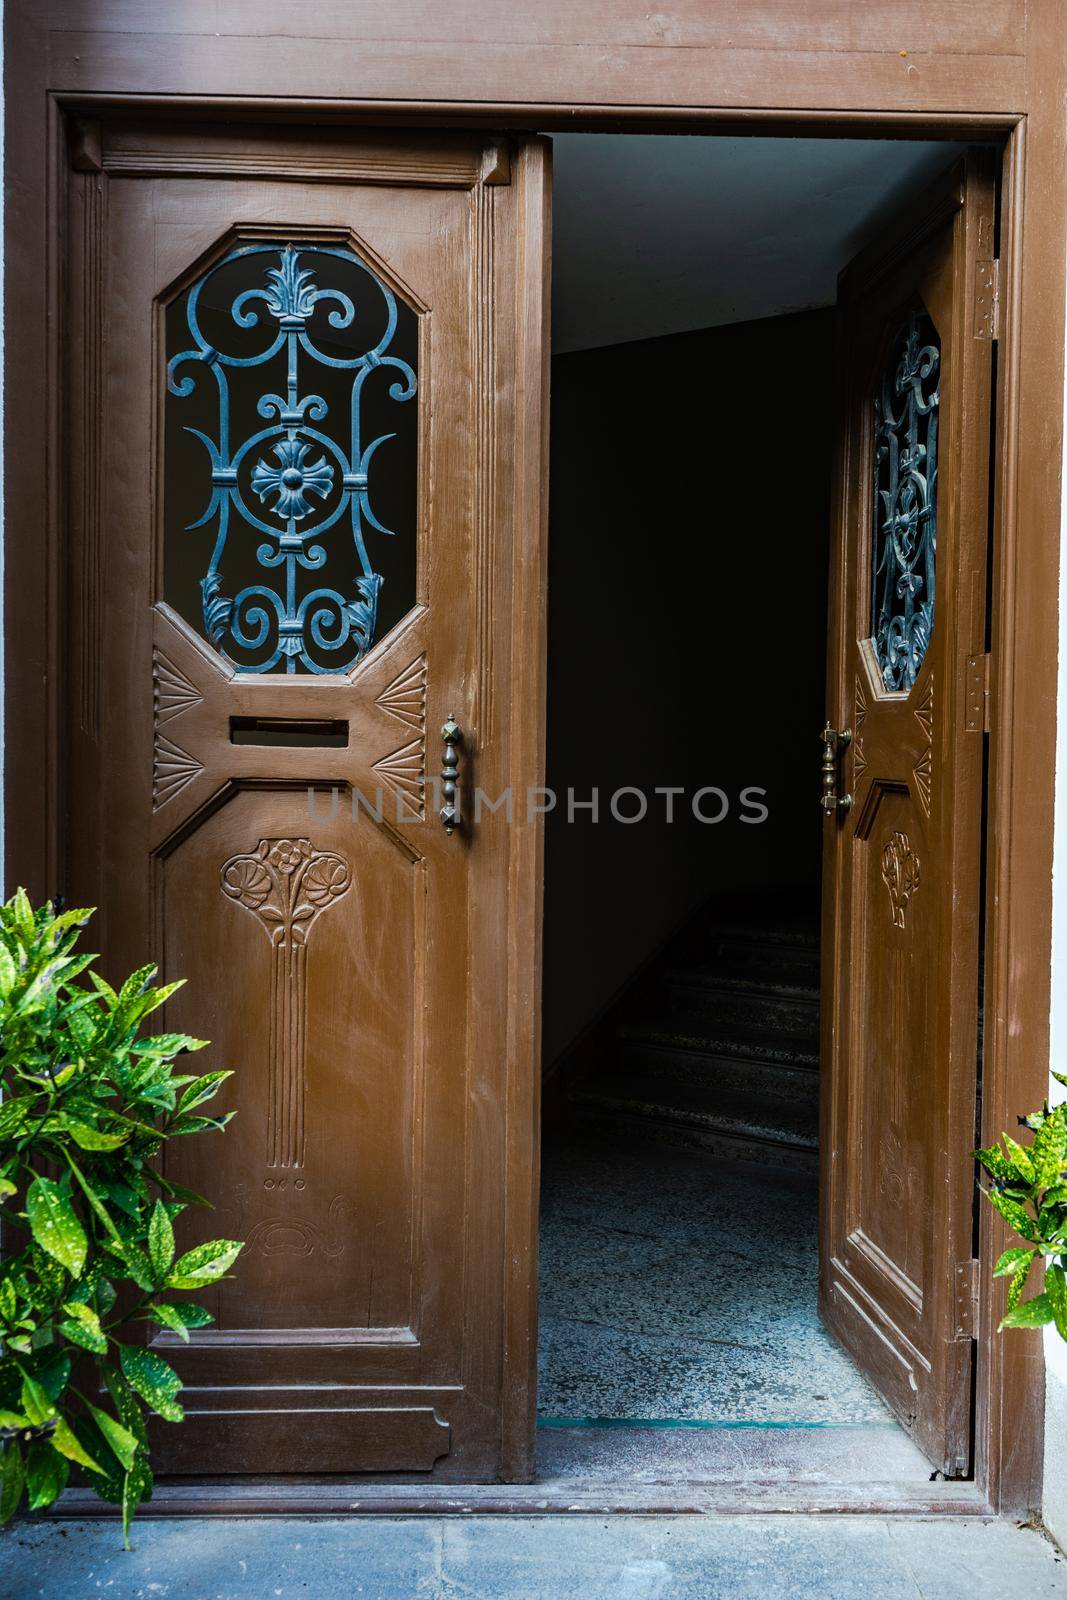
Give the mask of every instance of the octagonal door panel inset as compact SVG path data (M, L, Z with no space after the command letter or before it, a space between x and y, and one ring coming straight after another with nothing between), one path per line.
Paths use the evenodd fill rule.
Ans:
M823 1238L820 1297L821 1313L940 1471L960 1477L970 1469L972 1328L967 1317L973 1233L973 1148L978 1062L978 942L983 814L983 730L970 713L969 676L985 645L991 344L983 337L973 289L992 250L993 182L983 156L958 165L852 265L842 280L841 311L846 397L835 527L836 563L831 589L830 721L853 735L841 758L841 779L851 803L827 821L824 862Z
M164 595L169 605L240 670L260 672L340 672L349 670L414 606L418 491L418 353L420 312L348 239L296 236L266 240L239 239L208 262L166 304L167 393L164 408Z
M481 783L502 790L514 775L505 717L513 642L513 532L537 512L540 483L516 487L515 462L541 450L539 320L519 328L513 311L520 267L541 294L542 218L546 147L533 141L509 152L480 138L145 129L103 127L103 171L72 178L71 345L71 486L68 896L100 907L94 934L113 978L153 957L188 984L168 1003L164 1025L210 1039L197 1070L233 1069L221 1099L238 1113L225 1133L177 1141L166 1153L167 1176L209 1196L216 1209L179 1218L179 1246L222 1234L247 1241L234 1275L208 1297L216 1321L183 1344L165 1330L149 1337L185 1380L186 1425L159 1429L154 1448L161 1472L422 1472L452 1480L500 1475L504 1450L528 1454L528 1408L503 1421L504 1272L509 1259L537 1262L531 1214L520 1237L505 1241L505 1103L509 991L498 931L507 924L510 833L503 812L449 836L437 818L442 723L454 711ZM520 882L536 898L534 854Z

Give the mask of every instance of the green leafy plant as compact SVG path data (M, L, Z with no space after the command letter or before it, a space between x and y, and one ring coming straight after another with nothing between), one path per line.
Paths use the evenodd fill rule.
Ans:
M32 1512L48 1507L64 1488L72 1463L101 1497L120 1506L127 1547L130 1518L152 1489L145 1407L172 1423L181 1421L180 1378L157 1353L136 1339L136 1323L155 1324L188 1341L188 1331L213 1321L209 1311L181 1296L220 1280L242 1249L238 1241L212 1239L176 1257L173 1222L189 1203L208 1203L157 1170L166 1140L223 1128L230 1117L206 1115L203 1108L230 1073L182 1074L172 1063L207 1042L176 1033L139 1037L143 1021L181 985L151 986L157 970L151 964L133 973L117 993L92 967L96 956L74 952L89 911L34 909L21 888L0 910L0 1207L6 1248L0 1267L0 1520L7 1521L24 1501Z
M1024 1146L1005 1133L1000 1143L973 1153L993 1182L982 1193L1025 1243L1005 1250L995 1266L995 1276L1009 1278L1006 1310L1000 1328L1031 1328L1053 1323L1059 1335L1067 1341L1067 1102L1052 1108L1046 1102L1042 1109L1018 1120L1034 1137ZM1026 1301L1021 1300L1032 1270L1039 1258L1045 1261L1044 1291ZM1062 1084L1067 1085L1067 1075L1052 1074Z

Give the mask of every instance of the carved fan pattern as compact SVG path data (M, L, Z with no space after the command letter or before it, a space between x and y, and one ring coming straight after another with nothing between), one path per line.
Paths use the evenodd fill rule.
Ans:
M912 770L915 781L916 789L925 816L929 819L931 808L932 769L932 755L931 750L928 746Z
M916 790L925 816L929 818L931 813L932 781L933 702L934 698L933 682L929 681L919 702L915 709L914 714L926 738L927 746L913 768Z
M399 817L423 817L425 813L425 737L418 737L374 763L373 769L397 798Z
M155 739L153 786L153 807L157 810L178 794L204 770L202 764L198 760L172 741L157 733Z
M162 724L201 703L203 698L198 690L162 652L155 650L153 654L153 693L156 723Z
M425 716L427 685L427 665L425 655L421 655L407 666L382 692L377 698L377 704L390 714L411 727L423 731L425 724Z
M153 650L154 757L153 762L153 809L158 810L198 777L204 769L198 758L161 733L161 727L202 702L203 696L181 671L158 649Z
M867 764L863 743L863 731L868 709L864 689L860 678L855 679L854 716L853 765L854 782L858 782L866 768Z

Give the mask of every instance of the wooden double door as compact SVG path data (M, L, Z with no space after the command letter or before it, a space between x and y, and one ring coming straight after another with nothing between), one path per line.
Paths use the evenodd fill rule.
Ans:
M68 676L66 898L99 907L93 935L113 978L152 958L187 986L166 1005L166 1026L210 1039L205 1068L234 1069L222 1099L238 1113L225 1134L175 1141L167 1174L213 1199L213 1213L187 1213L185 1244L220 1235L245 1240L239 1271L211 1296L215 1323L183 1345L164 1331L153 1339L185 1381L186 1425L157 1428L160 1471L249 1473L396 1472L485 1480L528 1472L536 1121L534 1012L521 993L536 971L537 845L521 809L462 815L474 781L495 796L513 782L538 712L546 150L542 142L149 126L118 121L78 129L70 176ZM461 816L442 818L458 762Z
M531 1474L535 1302L539 845L524 791L542 781L544 436L548 157L544 141L153 126L119 120L79 129L70 173L66 388L69 429L65 895L99 907L95 936L115 977L153 957L188 985L167 1005L167 1025L211 1039L208 1065L234 1069L225 1095L238 1114L225 1135L180 1141L167 1171L216 1203L187 1235L245 1239L239 1270L213 1293L214 1326L181 1345L166 1331L154 1339L186 1381L187 1424L157 1430L157 1465L172 1473L407 1473L482 1482ZM849 269L842 291L843 414L837 471L826 772L822 1315L938 1466L957 1476L970 1466L973 1142L977 1062L993 198L985 167L969 159ZM458 767L460 818L450 817L448 775ZM499 805L471 808L475 785Z

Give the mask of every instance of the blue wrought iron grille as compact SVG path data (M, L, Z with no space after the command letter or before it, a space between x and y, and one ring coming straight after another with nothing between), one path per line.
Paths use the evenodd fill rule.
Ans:
M168 397L165 594L228 660L243 671L328 673L347 670L367 652L379 631L385 544L395 534L372 504L372 478L405 522L406 555L393 565L400 574L399 615L411 604L414 576L415 407L405 414L403 449L378 452L398 434L381 425L416 394L417 318L350 249L281 242L240 245L207 270L169 310ZM201 461L194 462L182 434L196 441ZM381 484L376 462L388 462Z
M872 635L883 682L889 691L907 691L914 685L930 641L934 620L937 517L937 458L941 355L938 334L927 312L919 310L912 312L895 337L874 404L874 550L872 596Z

